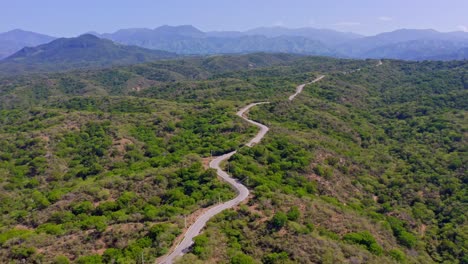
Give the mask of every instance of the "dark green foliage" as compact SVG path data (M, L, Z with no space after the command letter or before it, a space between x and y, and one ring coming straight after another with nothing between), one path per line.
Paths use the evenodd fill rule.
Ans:
M288 216L285 213L281 212L277 212L273 217L271 220L271 224L273 228L278 229L276 230L280 229L285 226L288 220Z
M254 264L256 263L254 259L250 256L246 255L242 253L237 253L236 255L231 258L231 264Z
M268 264L278 264L283 263L290 258L286 252L281 252L279 253L272 253L268 254L262 259L263 263Z
M372 235L372 234L367 231L362 231L364 232L354 233L349 233L345 235L344 234L343 240L348 242L350 243L362 245L368 249L371 252L377 255L381 255L383 253L383 249L378 245L375 239Z
M404 263L406 259L406 258L405 254L401 251L397 249L393 249L389 251L389 254L392 258L401 263Z
M10 256L14 259L27 259L29 258L36 253L36 249L31 247L17 246L13 246L11 249Z
M85 256L79 257L76 261L77 264L99 264L103 263L102 261L102 257L99 255L88 255L90 256Z
M206 257L207 250L206 248L208 244L208 237L205 235L200 235L194 238L193 253L198 256L202 258L202 259L206 259L207 255Z
M392 229L394 234L396 237L399 243L409 248L411 248L415 246L417 242L417 238L403 227L403 222L395 218L391 217L388 220Z
M217 179L214 171L205 169L207 157L238 149L229 163L229 172L252 190L253 198L237 212L227 210L206 227L212 232L207 240L201 236L194 251L205 261L216 260L235 263L257 261L280 263L288 261L347 262L358 259L376 263L392 258L402 262L462 262L466 253L465 242L466 170L466 62L409 62L387 61L376 69L374 61L337 60L326 58L290 58L285 55L252 55L185 59L109 69L0 79L0 211L0 257L14 252L18 258L27 257L29 262L48 262L63 254L73 259L94 253L98 244L107 248L101 259L97 256L84 257L76 262L134 263L143 257L146 263L167 252L183 226L183 218L196 210L233 197L234 193ZM261 143L251 148L241 147L257 130L233 114L239 107L256 100L267 100L272 103L252 108L250 118L269 125L270 131ZM297 84L312 80L319 72L328 75L321 82L309 85L292 103L286 100ZM215 243L228 247L227 251L214 251ZM340 72L356 68L363 70L345 75ZM384 255L381 247L394 249ZM247 67L252 61L259 64L252 68ZM351 246L342 240L363 246ZM373 233L354 232L367 229Z
M299 219L301 215L301 214L298 207L296 206L292 206L290 210L287 212L287 216L288 220L293 221L295 221Z

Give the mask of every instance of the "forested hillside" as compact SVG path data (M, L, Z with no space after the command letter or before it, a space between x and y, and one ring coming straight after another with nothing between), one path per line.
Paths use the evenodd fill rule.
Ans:
M467 263L467 154L468 62L407 62L386 60L378 68L375 60L344 60L276 54L252 54L240 56L215 56L203 58L190 58L97 70L83 70L64 73L6 77L0 80L0 262L25 263L147 263L168 252L176 238L203 208L234 197L235 193L206 166L212 157L238 148L238 152L225 165L231 174L249 187L253 194L247 203L221 214L211 221L190 252L181 259L180 263ZM256 101L271 101L250 111L249 117L270 126L270 131L261 143L251 148L241 147L257 130L234 114L239 108ZM291 102L287 100L299 84L310 81L322 74L327 75L322 81L309 85Z

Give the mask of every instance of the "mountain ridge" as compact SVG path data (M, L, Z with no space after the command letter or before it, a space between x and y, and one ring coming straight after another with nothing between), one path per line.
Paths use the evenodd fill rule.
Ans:
M0 60L12 54L22 48L28 46L35 46L49 42L57 38L50 36L29 31L18 29L14 29L0 34Z
M191 25L170 26L164 25L153 29L147 28L134 28L120 29L112 33L98 33L92 31L88 33L104 39L108 39L120 44L140 47L155 50L162 50L175 53L189 55L232 54L256 52L278 52L360 59L371 58L385 58L409 60L435 60L468 59L463 49L468 47L468 33L460 31L446 32L441 32L431 29L400 29L371 36L364 36L349 32L343 32L327 29L320 29L308 27L298 28L272 27L260 27L245 31L209 31L205 32ZM34 38L36 33L19 30L14 30L6 33L0 33L0 59L13 53L11 49L2 49L2 37L7 33L14 36L16 31ZM35 46L23 44L21 41L29 37L23 36L15 43L16 47ZM48 36L37 34L43 37L40 42L56 38ZM3 41L7 41L4 36Z
M96 68L120 65L132 64L163 59L175 58L176 54L164 51L150 50L134 46L126 46L121 44L117 44L107 39L102 39L90 34L84 34L74 38L60 38L52 41L52 42L34 47L25 47L14 54L0 61L0 69L5 73L11 73L22 69L28 72L57 71L67 70L79 68Z

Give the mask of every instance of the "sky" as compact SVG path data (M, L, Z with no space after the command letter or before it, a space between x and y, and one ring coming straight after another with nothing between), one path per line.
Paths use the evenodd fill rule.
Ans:
M223 30L245 30L262 26L279 26L293 28L303 27L326 28L366 35L372 35L401 28L425 29L430 28L445 32L461 30L468 32L468 0L302 0L135 0L0 0L0 33L18 28L50 35L69 37L92 31L108 33L124 28L132 28L136 27L153 28L163 25L181 25L190 24L204 31Z

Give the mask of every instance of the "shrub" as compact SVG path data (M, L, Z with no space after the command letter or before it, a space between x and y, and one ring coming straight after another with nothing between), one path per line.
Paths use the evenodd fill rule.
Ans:
M55 258L53 263L56 264L69 264L70 262L68 258L65 256L61 255L59 256L58 256Z
M83 256L77 259L76 263L79 264L102 264L102 257L99 255L91 255L87 256Z
M401 251L397 249L393 249L389 251L389 255L394 259L399 262L403 262L407 259L406 258L405 254Z
M409 248L413 248L416 244L417 243L417 239L413 234L406 231L402 231L397 235L397 239L400 244Z
M207 253L207 247L209 240L207 236L205 235L200 235L194 238L194 240L193 253L198 256L202 258L205 258Z
M254 259L252 257L242 253L238 253L233 257L231 259L231 264L254 264L256 263Z
M76 215L83 214L87 214L91 213L94 209L94 208L93 204L89 201L84 201L74 205L72 208L72 212Z
M288 219L287 215L283 212L277 212L273 217L271 221L271 225L276 229L280 229L285 226L286 222L287 224Z
M44 232L51 235L60 235L64 234L64 231L61 225L54 224L50 223L46 223L41 225L36 229L38 232Z
M297 206L292 206L288 212L287 215L288 220L293 221L295 221L299 219L301 214Z
M289 258L288 254L285 252L282 252L278 253L272 253L268 254L264 257L263 258L263 263L268 264L274 264L285 263Z
M383 253L383 249L378 245L375 239L372 235L372 234L367 231L363 231L365 232L353 233L349 233L344 236L343 239L344 240L348 242L353 244L357 244L365 246L367 250L377 255L381 255Z
M12 246L10 253L12 257L12 258L19 259L29 258L30 257L36 253L36 249L31 247L19 246L14 246L13 248Z

